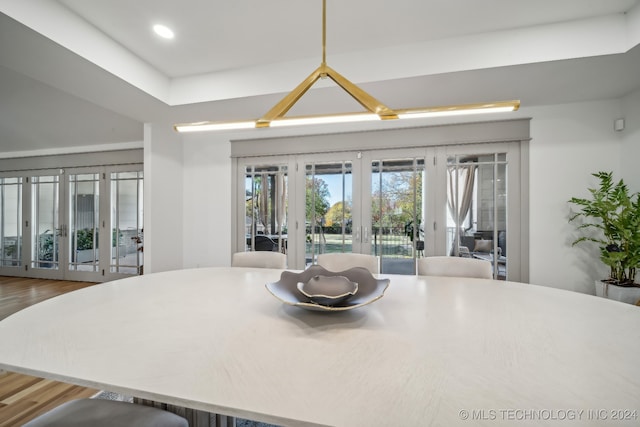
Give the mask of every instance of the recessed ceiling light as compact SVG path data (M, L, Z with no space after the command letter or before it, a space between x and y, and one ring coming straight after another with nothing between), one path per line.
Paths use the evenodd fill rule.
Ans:
M174 32L171 29L164 25L158 24L157 24L153 26L153 28L154 32L161 37L167 39L173 39L175 35L174 36Z

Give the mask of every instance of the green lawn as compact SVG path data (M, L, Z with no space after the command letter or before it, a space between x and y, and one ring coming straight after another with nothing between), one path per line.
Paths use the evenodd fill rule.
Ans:
M377 255L382 255L386 257L412 257L412 247L411 242L405 235L385 235L381 236L372 236L372 251ZM331 253L352 252L352 235L347 235L343 236L339 234L324 234L324 240L318 235L315 236L315 253ZM311 252L311 245L307 242L306 249L307 254Z

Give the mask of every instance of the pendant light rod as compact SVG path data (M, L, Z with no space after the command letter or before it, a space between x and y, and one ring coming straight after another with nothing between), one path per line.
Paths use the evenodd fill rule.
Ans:
M326 64L326 0L322 0L322 64Z

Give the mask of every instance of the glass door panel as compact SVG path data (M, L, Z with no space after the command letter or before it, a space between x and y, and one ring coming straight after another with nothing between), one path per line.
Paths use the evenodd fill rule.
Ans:
M244 251L278 251L286 254L288 247L288 230L287 221L288 199L288 179L287 166L279 165L260 166L250 165L245 168L244 203L244 218L245 228Z
M110 249L110 273L130 274L143 274L143 171L128 171L126 172L111 172L110 177L110 211L111 221L110 232L111 236Z
M371 254L375 255L380 257L381 272L391 274L415 274L415 258L424 255L423 198L424 181L426 176L424 158L404 158L406 159L375 160L371 162L371 235L369 239L371 246Z
M507 233L507 165L505 153L490 153L492 154L458 155L447 157L447 253L452 256L461 256L487 260L492 263L495 278L505 280L507 275L506 237Z
M15 270L22 266L22 177L0 177L0 271L6 268Z
M69 175L69 203L68 207L69 213L69 236L70 240L68 258L68 271L98 272L100 268L98 247L99 237L99 225L100 173Z
M353 206L353 174L352 161L327 162L309 163L305 165L305 262L307 266L314 263L318 254L327 253L339 253L350 252L354 251L353 220L352 214Z
M60 206L60 176L37 176L32 178L32 197L31 204L32 208L31 231L32 248L31 253L31 268L38 269L59 270L59 261L61 237L65 232L60 226L59 210Z

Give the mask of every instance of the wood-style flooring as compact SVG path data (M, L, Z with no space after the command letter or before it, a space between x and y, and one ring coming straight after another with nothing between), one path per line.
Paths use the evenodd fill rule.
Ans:
M0 372L0 427L20 426L39 415L69 400L94 396L98 390L78 386L10 372ZM95 283L8 277L0 276L0 321L18 311L31 305L64 293L96 284Z

